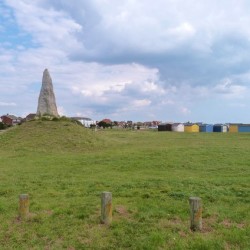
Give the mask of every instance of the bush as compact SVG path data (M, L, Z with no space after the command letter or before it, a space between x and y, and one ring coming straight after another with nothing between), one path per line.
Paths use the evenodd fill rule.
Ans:
M7 125L1 122L0 123L0 130L3 130L7 128Z
M60 121L71 122L78 125L83 126L81 122L75 119L69 118L65 116L59 117L57 117L49 115L45 114L47 115L40 116L35 120L46 121L53 121L58 122Z
M53 119L51 117L47 116L42 116L40 119L43 121L51 121Z
M103 121L100 121L97 125L100 127L106 128L111 127L112 129L112 125Z
M71 119L65 116L63 116L59 118L61 122L62 121L71 121Z

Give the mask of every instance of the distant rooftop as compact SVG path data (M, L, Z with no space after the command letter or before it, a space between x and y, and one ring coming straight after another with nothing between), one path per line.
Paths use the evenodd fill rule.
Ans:
M70 117L71 119L78 120L82 120L91 121L92 119L91 118L83 117Z

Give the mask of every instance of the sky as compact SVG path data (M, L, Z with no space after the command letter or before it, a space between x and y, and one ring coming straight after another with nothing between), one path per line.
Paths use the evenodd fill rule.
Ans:
M221 123L234 122L250 123L250 14L250 0L139 0L73 0L0 0L0 115L11 114L24 117L28 114L36 112L44 68L48 68L52 79L59 114L67 116L81 116L99 120L106 118L116 121L157 121Z

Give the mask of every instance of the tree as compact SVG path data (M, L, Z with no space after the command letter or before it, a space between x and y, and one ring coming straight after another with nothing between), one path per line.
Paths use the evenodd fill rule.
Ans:
M105 121L101 121L96 124L100 127L106 128L111 127L111 124L105 122Z

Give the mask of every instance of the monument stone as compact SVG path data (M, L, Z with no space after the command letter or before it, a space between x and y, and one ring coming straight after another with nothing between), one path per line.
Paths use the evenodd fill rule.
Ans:
M57 107L55 97L55 93L54 95L52 80L49 73L48 69L45 69L43 73L42 84L38 102L38 106L36 115L38 116L47 115L58 117L59 117L58 110L57 112Z

